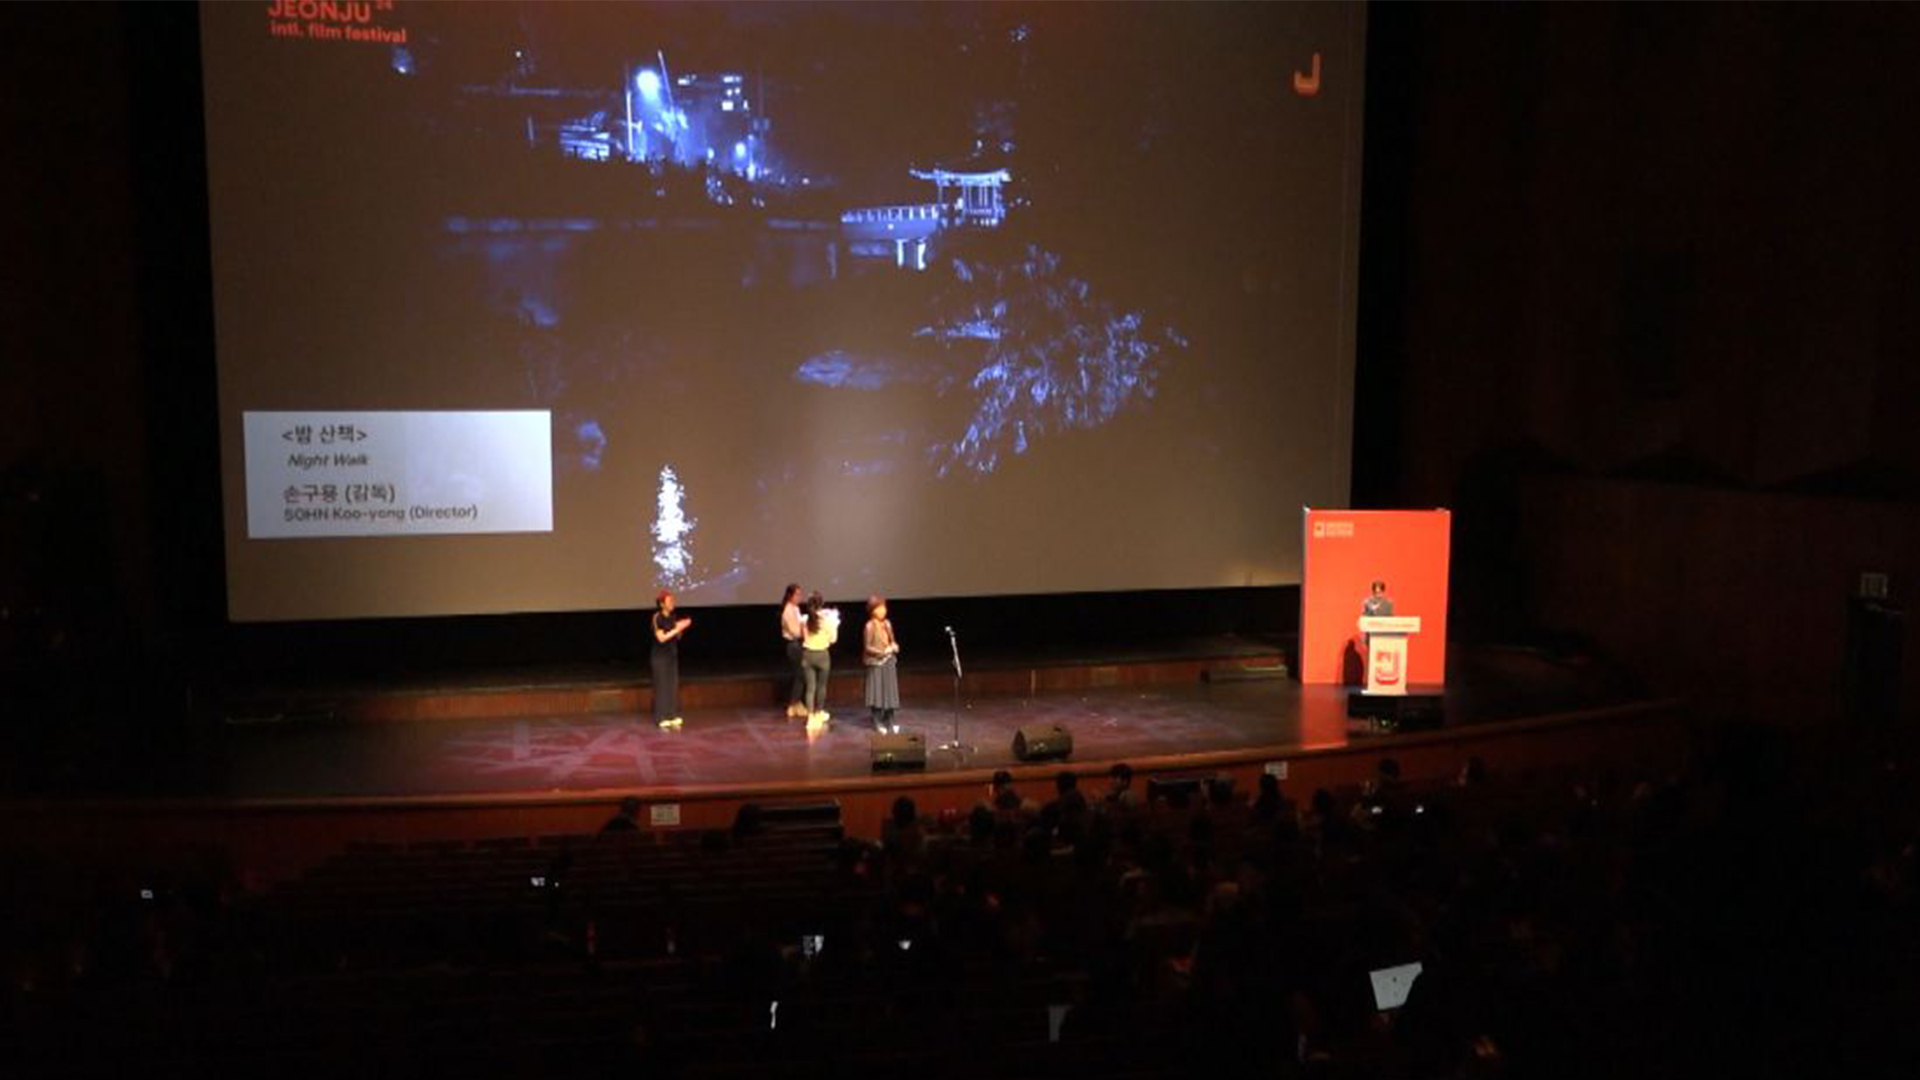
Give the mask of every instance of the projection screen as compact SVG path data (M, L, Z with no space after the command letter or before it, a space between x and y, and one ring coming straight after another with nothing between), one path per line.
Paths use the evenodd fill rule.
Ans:
M1361 4L407 3L274 0L201 7L229 614L248 621L645 607L663 586L689 604L774 603L789 580L841 597L987 595L1297 583L1301 505L1344 505L1348 495L1365 10Z

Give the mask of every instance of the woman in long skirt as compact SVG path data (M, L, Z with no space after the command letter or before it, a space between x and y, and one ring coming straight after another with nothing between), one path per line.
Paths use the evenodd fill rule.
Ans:
M890 622L885 598L874 595L867 603L869 617L864 630L865 698L876 733L898 732L898 725L893 722L893 716L900 706L897 671L897 658L900 650Z
M690 617L676 617L675 596L669 591L663 590L658 594L656 611L651 621L654 641L651 652L653 718L659 727L666 730L678 729L683 725L678 696L678 672L677 649L679 640L692 623Z

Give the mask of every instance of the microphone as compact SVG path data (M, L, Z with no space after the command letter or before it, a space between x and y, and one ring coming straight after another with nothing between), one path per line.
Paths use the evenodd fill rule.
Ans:
M950 636L954 632L952 626L947 626L943 628Z

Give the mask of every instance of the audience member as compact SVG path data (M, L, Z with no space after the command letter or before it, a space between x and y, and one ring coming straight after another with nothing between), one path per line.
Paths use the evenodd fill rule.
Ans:
M1141 807L1140 795L1133 788L1134 774L1132 769L1127 763L1121 762L1113 765L1109 771L1110 783L1109 789L1102 800L1102 807L1107 810L1130 814Z
M641 803L637 797L627 796L622 799L617 812L603 824L600 831L604 834L637 832L639 828L639 818Z

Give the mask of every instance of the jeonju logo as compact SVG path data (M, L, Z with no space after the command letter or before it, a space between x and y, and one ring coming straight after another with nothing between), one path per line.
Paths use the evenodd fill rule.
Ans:
M346 41L403 46L407 44L407 29L390 25L395 19L395 0L272 0L267 5L268 28L272 37L325 41Z
M1315 521L1312 526L1312 534L1315 539L1328 538L1352 538L1355 533L1355 523L1351 521Z

